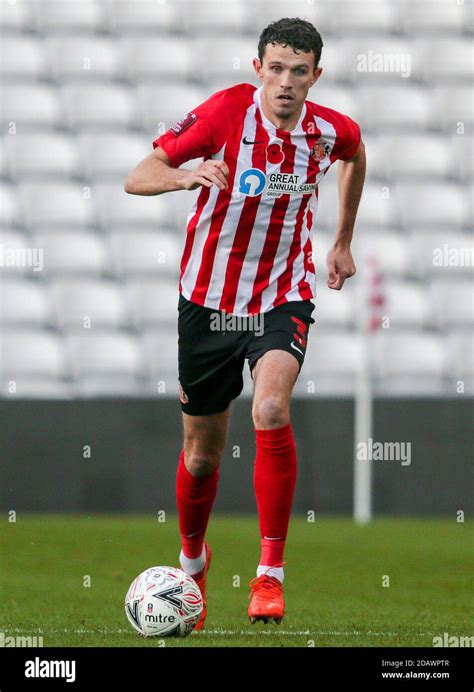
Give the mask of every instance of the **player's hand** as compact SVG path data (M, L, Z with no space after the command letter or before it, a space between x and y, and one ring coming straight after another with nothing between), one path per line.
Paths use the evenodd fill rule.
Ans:
M355 264L348 246L342 247L335 245L329 252L327 256L328 278L327 284L329 288L336 290L341 290L346 278L354 276L356 272Z
M229 173L229 169L226 163L222 160L218 160L208 159L202 163L193 171L189 171L189 176L185 179L184 188L188 190L193 190L201 186L210 187L214 184L221 190L228 189L227 180Z

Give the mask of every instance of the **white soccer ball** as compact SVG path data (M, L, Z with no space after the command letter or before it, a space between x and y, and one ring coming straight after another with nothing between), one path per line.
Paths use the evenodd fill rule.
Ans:
M165 566L156 566L146 570L136 577L130 586L125 599L125 612L130 623L141 635L166 637L170 636L185 637L191 632L199 620L203 607L203 601L199 587L194 580L181 569Z

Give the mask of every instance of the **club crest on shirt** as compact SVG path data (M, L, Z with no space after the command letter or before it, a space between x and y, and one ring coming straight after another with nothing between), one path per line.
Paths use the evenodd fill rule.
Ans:
M182 119L178 121L175 125L170 128L172 133L177 137L183 133L187 129L199 118L195 113L190 112Z
M321 140L320 140L314 144L311 149L310 156L313 160L319 163L321 161L329 154L329 150L330 148L328 144Z

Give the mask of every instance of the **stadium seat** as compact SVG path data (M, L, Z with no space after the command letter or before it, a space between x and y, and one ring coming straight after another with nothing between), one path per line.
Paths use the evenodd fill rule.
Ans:
M310 90L308 94L308 100L325 107L334 109L351 116L354 120L358 121L360 113L357 99L353 92L344 87L336 86L326 83L322 77Z
M405 228L410 229L414 226L440 227L444 226L453 229L461 228L469 223L468 197L463 187L453 183L440 182L424 183L406 183L402 182L397 184L393 192L393 196L396 201L396 208L398 217L401 223Z
M185 4L180 2L176 3L166 2L159 0L121 0L117 2L113 0L107 0L105 7L108 13L108 20L113 31L119 33L128 33L136 31L142 35L145 31L153 32L153 36L157 32L164 33L183 30L184 13L187 9Z
M16 82L12 84L6 84L2 86L0 94L3 106L0 112L0 117L4 132L8 131L9 123L14 123L17 132L18 126L43 127L52 127L58 125L62 115L59 97L55 87L41 83L33 84L21 84Z
M62 380L55 379L52 377L33 377L15 376L14 381L5 379L0 380L0 397L12 400L25 399L30 400L34 399L45 400L67 400L73 398L73 392L70 383Z
M123 225L129 230L132 225L147 225L157 229L158 224L167 225L171 223L171 214L169 209L171 201L165 196L145 196L133 195L125 193L123 187L123 180L115 184L97 184L94 189L97 200L99 220L102 225L109 227Z
M370 182L365 184L357 218L357 227L368 227L373 226L378 228L392 225L394 212L392 197L389 190L385 190L383 186L378 184L371 184ZM339 216L338 195L336 176L330 174L330 178L323 179L320 184L318 208L316 216L316 229L320 226L335 230Z
M474 336L472 330L454 330L445 337L445 356L447 373L446 382L446 394L452 396L468 395L472 397L474 394Z
M417 135L406 135L398 134L381 138L379 154L382 170L386 177L392 180L400 178L415 177L425 178L436 177L446 177L450 175L452 170L453 153L448 141L438 136L421 134Z
M68 224L80 226L88 225L93 220L93 195L82 184L66 182L53 182L49 183L21 183L19 189L25 222L28 227L59 224L64 225Z
M95 374L91 375L83 375L73 383L72 388L75 398L85 399L94 398L106 398L139 397L144 395L143 386L140 381L134 376L130 376L117 374L106 375Z
M44 0L41 2L32 2L35 13L36 28L41 32L60 31L86 31L90 32L97 31L106 27L106 17L103 11L103 3L93 0L89 0L78 2L71 0Z
M316 26L320 26L322 32L327 31L345 35L350 35L359 32L369 32L385 34L397 28L398 22L397 5L389 0L378 0L374 2L370 0L359 0L355 3L351 0L339 0L331 3L331 11L325 14L323 23L318 22L320 4L315 6L316 20Z
M13 3L9 2L0 2L0 29L3 30L15 31L19 32L23 29L29 28L33 19L32 14L32 4L30 0L17 0Z
M407 247L406 239L398 232L394 231L378 231L368 232L362 227L356 228L352 244L352 252L357 266L363 264L369 256L374 257L382 275L390 277L401 277L405 274L409 274L413 262Z
M359 93L360 110L363 115L363 124L370 128L386 131L397 128L403 131L425 129L432 120L432 110L430 92L419 86L412 85L395 86L392 82L383 89L383 97L382 99L380 87L364 86Z
M324 330L319 332L316 322L309 337L305 361L295 390L297 394L315 396L349 396L353 394L361 362L362 344L359 334L349 331L334 331Z
M44 53L44 45L42 40L25 35L11 36L2 36L2 41L0 44L0 75L2 79L12 79L21 80L26 78L32 81L39 79L45 76L47 72L47 65Z
M316 308L312 316L315 320L316 327L324 327L328 326L332 328L349 329L353 327L357 316L356 299L355 292L346 284L343 291L334 291L327 287L325 279L323 282L322 278L317 284L317 294L315 302Z
M252 82L257 79L255 71L252 63L254 58L258 56L256 43L253 38L245 39L234 35L225 37L198 39L194 45L195 61L195 72L203 80L214 80L222 77L228 80L228 86L245 82Z
M5 381L14 380L16 376L24 378L49 377L59 379L66 374L66 364L60 336L54 332L26 329L10 329L0 337L0 347L2 354L2 376Z
M419 275L424 276L431 274L438 277L445 274L468 275L472 274L474 250L472 237L470 233L454 232L445 230L434 233L426 229L414 229L413 233L409 240L409 252L413 260L415 270Z
M103 180L109 177L119 177L124 181L127 174L152 151L146 137L131 133L91 133L80 135L78 142L78 148L80 156L79 169L85 177L91 177Z
M37 272L41 270L42 266L42 258L38 248L33 248L30 237L21 232L6 228L0 229L0 268L2 275L19 275L29 272Z
M179 267L184 241L174 234L154 231L140 230L132 230L128 232L110 233L109 238L110 255L112 260L115 273L122 277L151 275L155 277L167 276L176 277L179 273Z
M71 367L72 374L76 380L90 376L99 376L104 378L121 376L126 378L139 377L141 372L142 365L140 349L136 338L128 333L109 331L89 334L74 332L68 333L65 338L66 349Z
M454 327L459 328L463 327L472 330L474 321L474 287L472 280L464 279L441 278L433 280L430 287L431 298L437 321L439 328L447 331Z
M49 36L46 43L46 48L51 78L58 80L81 80L88 81L96 79L117 79L123 74L122 56L117 42L112 38L97 37L85 34L78 36Z
M38 178L44 181L44 176L56 176L63 180L73 176L77 170L77 158L76 145L73 138L63 133L49 132L31 133L20 133L14 136L5 136L6 165L11 177L15 179Z
M50 288L53 308L57 325L61 328L78 328L85 332L93 332L102 327L115 328L126 325L126 314L121 285L109 280L77 278L57 279L53 281Z
M418 396L443 394L444 360L442 338L436 335L419 331L393 331L389 329L381 329L376 335L374 342L373 354L374 372L377 393L382 396L389 395Z
M35 280L27 280L11 277L3 277L0 281L0 323L3 329L10 329L11 325L19 326L38 327L47 325L50 321L51 313L49 296L45 285Z
M452 156L456 161L456 167L451 167L451 175L461 181L471 183L474 177L474 148L469 134L465 135L454 134L448 141L448 146Z
M159 324L167 331L176 329L178 314L177 310L178 302L178 280L148 280L139 279L127 281L125 291L129 320L141 329Z
M387 85L398 86L404 86L409 79L421 79L421 56L416 43L405 37L396 36L365 34L357 34L354 38L350 37L344 40L340 49L345 55L347 74L340 79L350 79L354 87L376 85L384 89ZM324 46L322 56L326 51L326 46Z
M409 33L415 30L417 34L422 32L443 34L447 32L460 33L465 23L465 17L469 12L469 3L453 2L433 2L433 0L418 0L414 2L411 0L405 0L399 3L400 7L399 17L402 29Z
M194 71L193 50L193 44L188 38L164 36L156 37L145 36L123 38L119 47L124 58L124 67L126 75L131 80L151 78L155 78L166 83L186 80L193 76Z
M93 128L99 129L110 128L122 128L136 124L134 100L129 89L124 86L107 82L101 84L66 84L62 89L62 99L66 121L69 127L78 129Z
M163 87L156 84L141 83L137 88L136 99L138 111L138 124L144 128L154 128L150 143L172 126L179 120L183 119L190 110L204 102L211 94L201 90L194 86L174 84L166 87L166 96L163 92Z
M453 37L445 38L441 37L436 39L436 50L433 50L433 38L426 38L420 43L424 58L423 63L423 67L424 77L427 83L432 83L436 80L438 84L444 80L450 82L454 80L461 82L464 80L467 84L472 83L472 68L474 56L474 50L472 46L472 40L468 37L464 38L460 37Z
M179 391L178 376L178 342L177 327L173 330L151 329L144 332L141 338L141 344L145 369L145 385L147 393L164 395L175 394Z
M14 188L12 185L4 184L0 184L0 224L6 226L18 223L20 215L19 214L17 196Z
M446 83L442 88L434 89L433 97L432 120L431 125L440 127L450 135L457 135L460 129L462 135L468 138L471 134L470 129L474 122L474 106L472 96L472 86L452 84Z
M245 0L229 0L222 5L218 2L210 2L190 3L185 14L185 29L190 34L216 33L221 34L225 32L236 34L243 33L248 29L252 30L255 25L255 19L253 10Z
M103 238L94 232L82 230L67 230L62 228L56 233L47 233L43 232L34 234L34 244L43 249L44 274L49 278L59 275L69 275L74 274L85 275L98 275L112 272L111 259L107 254Z
M433 320L430 303L426 290L423 284L412 282L397 280L385 280L381 287L381 291L384 298L384 304L381 308L381 312L384 319L388 318L387 328L391 330L410 327L421 328L430 326Z

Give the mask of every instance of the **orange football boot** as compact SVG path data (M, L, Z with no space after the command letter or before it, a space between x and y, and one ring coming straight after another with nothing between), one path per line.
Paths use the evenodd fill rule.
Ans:
M248 597L252 599L248 608L248 614L251 624L260 620L266 623L274 622L279 625L285 613L285 607L282 583L274 577L263 574L261 576L253 578L250 582L251 592Z

